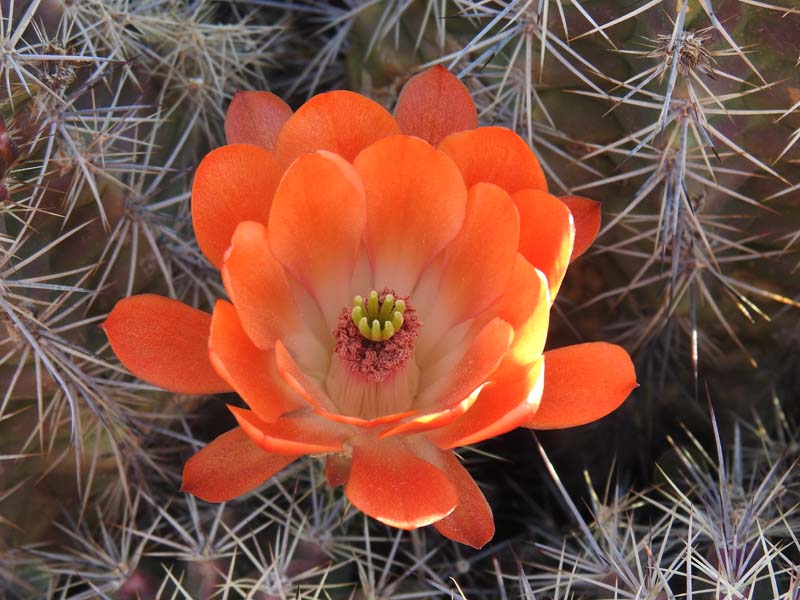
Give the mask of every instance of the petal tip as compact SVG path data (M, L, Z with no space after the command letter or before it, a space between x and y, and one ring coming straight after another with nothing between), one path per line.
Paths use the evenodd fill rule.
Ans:
M602 419L621 406L637 386L635 368L628 352L620 346L604 342L593 342L558 348L545 353L545 375L544 390L539 408L526 426L535 429L558 429L580 426Z
M395 110L395 116L402 132L420 137L437 146L448 135L464 130L475 129L478 125L477 111L468 88L454 75L440 64L411 77L402 89Z

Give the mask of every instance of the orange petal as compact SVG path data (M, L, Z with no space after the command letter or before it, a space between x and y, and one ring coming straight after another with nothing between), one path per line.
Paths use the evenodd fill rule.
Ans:
M210 363L208 352L208 343L211 321L211 315L172 299L150 294L144 294L123 299L118 302L102 326L117 357L133 374L149 383L173 392L189 394L208 394L230 391L230 386L219 377Z
M203 500L210 502L224 502L246 493L258 487L297 458L299 456L270 454L263 451L246 436L242 429L238 427L218 437L189 459L184 468L181 491L190 493Z
M591 245L599 233L601 222L601 203L593 200L578 196L563 196L559 199L566 205L572 214L575 231L575 237L570 262L574 260L585 252Z
M331 487L337 487L346 483L349 477L349 473L351 461L350 457L343 454L329 454L326 458L325 472L326 480Z
M496 315L511 325L514 330L514 339L499 368L492 376L498 382L517 378L529 369L531 364L541 356L547 337L551 302L546 279L542 272L535 268L522 256L518 254L511 280L504 294L498 301L496 307Z
M478 126L477 111L469 91L461 81L442 66L435 66L411 78L402 89L395 110L395 117L402 133L419 137L435 146L450 134L460 131L474 129Z
M262 148L248 144L234 144L217 148L204 157L197 169L193 183L191 205L193 227L201 250L213 265L220 268L234 232L240 222L248 220L266 223L274 193L282 174L282 170L272 154Z
M481 390L477 390L459 402L442 410L427 412L417 417L418 411L406 416L415 418L400 423L382 431L378 436L380 439L401 434L417 433L443 427L461 416L470 408Z
M446 474L458 491L458 504L455 510L448 516L433 525L444 536L457 542L479 549L492 539L495 529L492 512L483 494L471 476L456 457L450 451L442 451L439 466Z
M541 396L544 379L544 361L540 358L532 366L526 375L514 381L493 384L484 388L473 406L460 418L445 427L430 431L425 434L432 442L443 449L472 444L504 433L529 422L535 412Z
M559 289L569 263L574 237L574 227L569 209L556 197L542 191L525 189L512 195L520 216L520 252L532 265L542 271L547 278L551 296L554 299Z
M399 133L399 127L390 113L377 103L361 95L347 91L333 91L314 96L299 108L284 125L278 137L276 153L283 166L287 166L300 155L321 150L325 150L338 154L351 162L360 151L381 138Z
M268 224L269 245L275 256L303 285L318 302L329 324L336 322L343 307L351 306L353 292L349 286L365 225L366 211L364 192L357 175L350 164L328 152L305 155L297 159L287 171L276 192Z
M284 124L292 115L292 109L280 98L274 94L264 91L237 91L228 108L225 119L225 131L228 144L247 143L259 146L274 152L278 135Z
M304 373L281 340L275 344L275 357L277 367L284 381L297 393L319 410L327 412L336 412L331 400L327 395L313 379Z
M400 294L410 293L423 270L430 262L459 232L464 222L467 193L458 169L448 157L420 139L408 136L394 136L377 142L359 154L353 164L364 181L367 198L367 219L365 238L374 276L375 289L390 286Z
M440 289L441 300L437 304L445 313L434 317L454 325L474 316L489 306L502 295L510 279L519 247L520 222L515 205L510 196L500 188L491 184L480 183L472 187L469 191L465 222L461 231L446 249Z
M513 339L514 333L510 325L499 319L494 319L482 328L454 366L445 358L438 364L427 366L421 374L421 383L428 386L423 388L415 401L415 407L420 409L443 408L454 404L465 398L486 382L490 375L499 364Z
M317 409L317 413L329 419L337 422L356 426L365 429L369 429L396 422L417 414L416 410L407 411L402 413L395 413L371 419L366 419L359 417L344 415L337 412L333 412L322 409Z
M403 433L424 431L443 426L464 414L472 405L478 396L480 388L488 381L490 376L502 360L514 335L510 325L499 319L495 319L482 328L455 366L443 365L437 369L437 364L431 367L432 371L423 374L424 379L429 383L428 387L423 389L415 401L415 408L430 411L388 429L379 436L383 437Z
M453 511L458 501L458 493L455 487L444 473L415 454L396 437L355 446L348 481L345 488L345 494L356 507L368 515L390 526L409 530L428 525L445 517Z
M572 427L592 422L605 416L620 406L636 386L636 377L633 364L626 350L619 346L602 342L573 345L545 352L544 356L546 373L543 394L538 409L525 426L537 429L552 429Z
M247 436L263 450L280 454L314 454L340 451L351 428L328 420L313 413L305 413L282 417L273 423L267 423L259 419L252 411L229 405L228 407Z
M449 136L438 147L453 159L461 171L468 187L480 182L494 183L511 194L523 189L536 189L546 191L547 186L544 174L535 156L523 139L509 129L493 126L455 133Z
M242 325L250 338L259 348L268 349L274 346L275 341L298 327L298 313L292 298L283 265L276 260L270 248L266 225L246 220L237 227L231 241L231 246L226 255L222 270L222 278L229 296L236 307Z
M209 346L210 358L217 371L243 399L259 418L271 423L286 412L307 406L304 400L283 381L277 368L274 351L265 351L256 347L245 332L233 305L223 300L218 300L213 313Z

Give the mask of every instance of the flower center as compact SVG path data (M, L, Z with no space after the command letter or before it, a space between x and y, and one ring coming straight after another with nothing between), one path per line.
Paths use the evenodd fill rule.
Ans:
M404 299L396 299L393 293L384 293L382 297L373 289L368 295L366 304L362 296L355 296L351 313L352 320L363 337L374 342L388 341L403 326L406 305Z
M333 332L335 342L335 351L352 372L360 375L370 381L379 382L384 380L397 370L403 367L414 352L414 341L421 325L414 308L409 305L407 298L398 298L393 290L385 289L380 293L374 290L367 295L366 302L362 296L354 297L352 309L343 308L337 326Z

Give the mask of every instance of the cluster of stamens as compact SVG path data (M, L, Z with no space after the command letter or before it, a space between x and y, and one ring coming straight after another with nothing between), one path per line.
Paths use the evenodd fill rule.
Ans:
M344 365L352 372L372 382L380 382L404 367L407 362L414 354L414 341L419 332L421 324L416 311L406 297L398 298L396 292L387 288L380 292L372 291L365 297L355 296L352 308L343 307L336 327L332 332L335 342L335 351Z
M351 315L353 321L362 336L371 341L377 342L389 340L403 325L406 308L405 300L397 299L390 293L386 294L381 302L377 291L372 290L365 301L362 296L358 295L354 297Z

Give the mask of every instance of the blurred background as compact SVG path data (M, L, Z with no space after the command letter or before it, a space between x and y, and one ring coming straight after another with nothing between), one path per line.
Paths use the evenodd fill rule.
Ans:
M0 5L0 598L540 598L707 598L796 600L800 591L800 433L800 6L793 0L349 0L339 1L1 0ZM366 519L325 485L319 460L299 461L257 493L225 505L210 505L178 493L182 465L201 445L235 425L222 397L199 398L167 394L131 377L115 358L98 326L119 298L144 291L167 295L207 310L224 293L218 274L200 254L191 227L189 205L192 173L205 152L224 143L224 111L236 90L270 89L296 108L313 93L346 88L370 96L391 110L404 81L434 63L446 66L470 88L482 123L511 127L530 143L542 162L552 193L581 195L602 201L602 232L591 250L572 265L553 312L549 347L602 339L623 344L635 358L640 387L618 411L598 423L571 430L534 433L522 429L460 453L494 509L499 533L481 552L455 545L430 528L402 533Z

